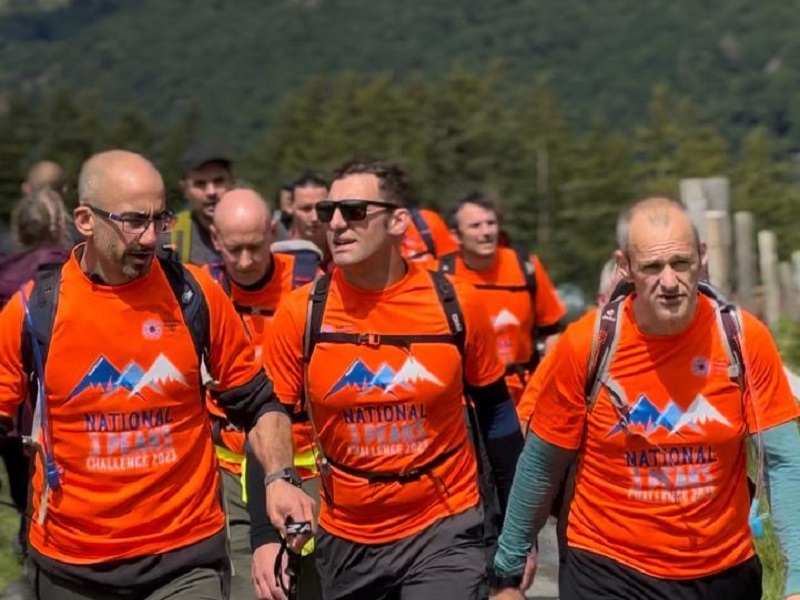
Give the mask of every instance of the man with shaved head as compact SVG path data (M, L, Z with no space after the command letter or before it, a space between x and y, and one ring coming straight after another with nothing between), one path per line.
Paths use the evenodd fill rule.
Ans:
M66 194L67 188L65 174L63 169L58 163L47 160L43 160L38 162L31 166L27 173L26 180L22 183L21 188L23 196L28 196L37 191L44 189L49 189L62 195Z
M800 600L800 513L795 504L800 495L800 439L797 422L800 411L787 382L776 347L768 330L753 316L730 305L700 280L705 251L682 203L666 198L650 198L634 203L620 220L615 258L620 277L634 289L572 325L528 387L537 393L494 564L496 584L492 598L521 600L532 578L536 562L528 557L532 541L545 522L555 494L571 462L577 458L573 496L568 511L566 559L560 573L560 599L623 598L698 600L713 598L752 600L762 598L761 567L751 538L760 535L766 514L758 502L767 491L773 522L787 562L785 598ZM758 449L755 492L747 485L747 441L753 441Z
M72 600L95 598L226 599L230 576L224 512L220 500L220 484L201 378L201 363L212 375L214 401L231 422L245 431L255 457L276 478L267 491L267 510L276 527L284 527L288 519L314 522L313 501L281 475L292 461L291 422L276 397L235 310L218 285L202 270L154 258L159 236L170 229L172 217L164 208L164 184L158 171L142 156L117 149L92 156L82 167L79 183L80 204L74 211L76 226L87 241L77 246L64 266L47 272L14 296L0 315L0 415L11 419L25 396L37 400L30 437L38 453L33 477L29 550L37 599ZM301 546L304 538L291 540Z
M225 193L216 206L210 229L214 246L222 258L222 262L208 265L207 269L228 294L251 336L257 360L263 360L263 346L269 337L272 317L282 297L307 279L297 278L298 258L292 255L272 253L270 247L272 240L271 211L265 200L253 190L237 189ZM231 600L253 598L253 584L258 598L267 597L266 593L277 593L274 571L275 560L279 546L271 528L259 528L251 533L248 503L243 500L243 470L248 478L251 471L260 473L254 493L244 494L252 508L266 519L266 508L263 497L264 471L255 467L248 470L245 458L245 434L211 400L207 405L212 416L212 432L218 458L223 469L222 476L228 509L231 551L235 573L232 581ZM314 458L309 456L311 445L311 434L301 415L296 414L293 405L286 409L292 414L294 443L296 455L296 481L310 481L315 475ZM308 560L307 575L314 575L313 563ZM304 593L303 599L313 597ZM303 582L306 587L313 582Z

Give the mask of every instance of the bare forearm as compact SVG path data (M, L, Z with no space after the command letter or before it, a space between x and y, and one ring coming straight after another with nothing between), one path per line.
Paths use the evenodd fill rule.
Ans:
M252 451L267 475L283 469L292 467L293 461L293 450L291 424L289 417L284 412L269 412L261 416L248 434L248 441Z

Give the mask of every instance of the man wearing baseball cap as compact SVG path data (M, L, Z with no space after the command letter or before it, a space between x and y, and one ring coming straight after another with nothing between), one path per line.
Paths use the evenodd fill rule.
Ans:
M204 264L222 260L214 247L209 230L217 203L225 192L236 187L232 167L232 162L227 153L217 145L206 143L199 143L186 150L180 159L181 178L180 183L188 208L178 213L170 241L173 250L183 263Z

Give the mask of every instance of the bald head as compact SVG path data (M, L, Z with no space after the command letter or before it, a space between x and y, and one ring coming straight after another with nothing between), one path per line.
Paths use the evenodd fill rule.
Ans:
M139 207L128 206L130 200L142 196L161 196L163 205L164 187L161 175L151 162L139 154L122 150L111 150L94 155L85 162L81 170L78 183L79 203L84 204L91 204L109 211L139 210Z
M246 189L235 189L224 194L216 206L210 229L214 245L221 256L227 271L233 281L241 285L254 285L269 274L273 259L270 250L272 239L271 216L269 207L264 199L254 191Z
M236 229L251 229L255 227L269 228L270 219L270 209L265 199L256 192L248 189L235 189L224 194L215 209L213 223L217 231L226 232Z
M22 184L22 193L27 196L44 189L49 189L59 193L63 193L65 186L65 175L63 169L59 164L52 161L41 161L36 163L29 169L26 177L26 181Z
M631 237L635 222L637 230L646 230L651 228L660 229L671 227L688 227L696 245L700 243L696 227L692 224L685 206L682 202L666 197L652 197L637 201L621 214L616 224L616 240L618 249L627 252L631 243Z

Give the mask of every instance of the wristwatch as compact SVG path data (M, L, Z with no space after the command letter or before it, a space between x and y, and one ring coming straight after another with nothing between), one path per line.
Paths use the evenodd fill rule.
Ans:
M301 487L302 483L302 480L297 471L293 468L285 468L267 475L264 480L265 488L275 481L279 480L283 480L297 487Z
M493 568L489 568L487 576L489 587L493 589L514 588L519 588L522 583L523 575L501 575L496 573Z

